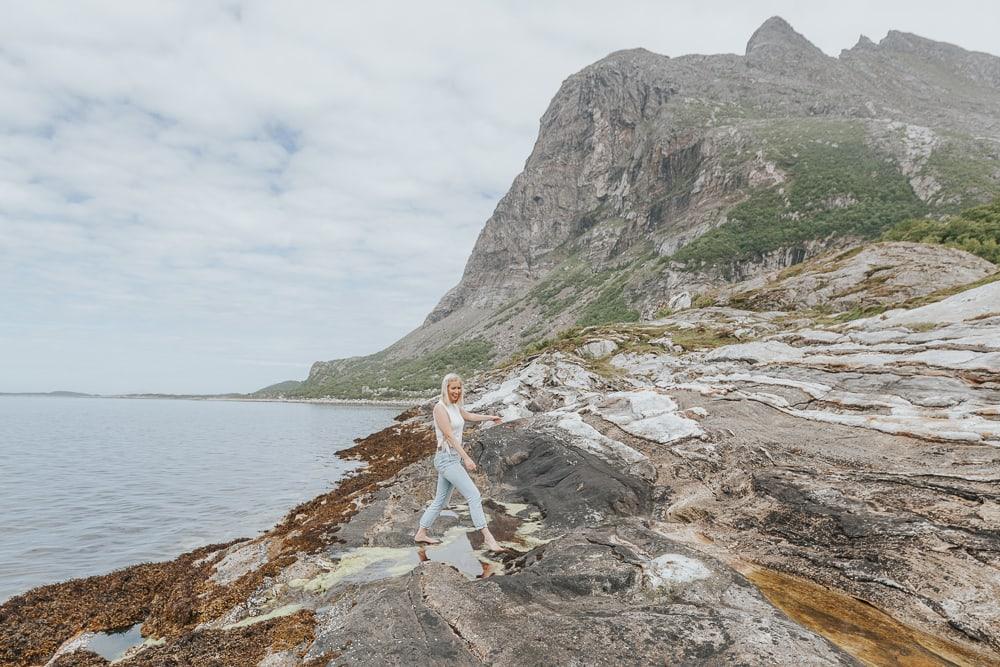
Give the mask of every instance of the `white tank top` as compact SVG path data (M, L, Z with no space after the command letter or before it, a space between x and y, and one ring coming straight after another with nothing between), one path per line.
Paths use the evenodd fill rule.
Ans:
M464 420L462 416L458 404L453 404L447 405L439 400L438 404L443 405L449 415L452 434L461 445L464 426ZM433 419L434 423L437 440L437 449L451 452L452 448L444 436L437 424L437 420Z

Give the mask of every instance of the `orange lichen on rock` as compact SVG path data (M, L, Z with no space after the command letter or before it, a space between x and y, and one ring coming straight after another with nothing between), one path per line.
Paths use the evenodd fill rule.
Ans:
M162 667L166 665L216 665L220 667L255 667L267 654L285 651L292 652L299 664L310 664L301 660L314 639L314 613L304 610L291 615L240 628L225 630L207 630L190 634L181 641L146 648L131 656L113 663L121 667ZM54 662L53 667L100 667L111 663L90 651L84 650L62 655Z
M334 533L343 522L358 511L356 500L376 490L380 484L392 478L405 467L433 454L436 445L433 432L424 424L403 423L386 428L358 441L355 446L340 453L344 458L364 460L368 465L356 475L343 480L335 490L317 497L292 509L281 523L267 533L266 537L278 537L282 539L282 552L315 552L335 542Z
M185 588L210 576L211 563L193 564L206 556L229 545L207 546L185 554L172 561L131 566L105 575L77 579L36 588L9 600L0 607L0 665L31 665L45 662L64 641L85 630L104 631L129 627L152 615L169 615L174 590Z
M81 650L70 653L61 656L51 663L51 667L104 667L110 664L107 660L97 654L87 650Z
M972 666L986 663L990 659L955 643L929 634L900 622L871 605L848 595L801 578L773 570L745 564L739 568L746 577L758 587L768 600L799 624L818 633L869 665L896 665L903 664L924 667L933 667L949 665Z

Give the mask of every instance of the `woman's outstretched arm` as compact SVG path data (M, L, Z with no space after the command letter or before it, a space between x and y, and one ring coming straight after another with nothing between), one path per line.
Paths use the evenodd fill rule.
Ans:
M474 422L489 421L491 420L498 424L501 420L501 417L495 415L474 413L466 411L463 407L460 406L460 413L465 420Z

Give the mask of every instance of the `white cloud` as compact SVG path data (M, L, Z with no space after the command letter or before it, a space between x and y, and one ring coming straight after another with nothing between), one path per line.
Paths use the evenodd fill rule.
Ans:
M781 14L830 54L852 45L860 31L876 39L891 27L983 50L991 49L997 10L972 3L949 3L947 16L928 3L855 3L822 9L801 3L673 2L442 2L438 3L190 2L5 2L0 38L0 391L66 388L88 391L247 391L277 380L303 376L313 360L375 352L419 324L440 296L457 282L479 230L531 151L540 115L564 78L613 50L642 46L671 56L691 52L740 52L753 29L771 14Z

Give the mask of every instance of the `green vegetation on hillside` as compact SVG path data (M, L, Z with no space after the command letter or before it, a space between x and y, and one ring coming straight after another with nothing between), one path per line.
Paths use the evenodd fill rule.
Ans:
M340 360L331 363L331 371L318 382L305 382L300 389L288 393L288 396L348 398L396 398L427 395L440 386L441 379L448 371L466 375L487 368L494 357L493 344L481 338L471 340L459 342L415 358L402 360L388 359L383 352L365 357Z
M950 217L944 220L922 219L912 219L896 224L885 232L881 238L891 241L909 241L938 244L960 249L976 255L996 264L1000 264L1000 198L996 198L992 203L964 210L959 216Z
M289 380L270 385L253 393L267 395L276 395L285 394L300 388L303 383L301 381L293 380Z
M874 238L888 227L902 220L924 214L925 207L912 190L908 182L891 161L875 152L866 142L864 127L859 123L836 121L801 121L796 124L775 127L762 135L765 157L788 176L786 182L754 191L749 198L728 211L728 222L681 248L670 259L684 262L691 269L757 258L773 250L832 235Z
M527 294L527 299L540 307L542 320L546 321L555 317L579 298L579 289L592 286L595 282L600 280L599 273L590 269L586 263L576 258L572 258L554 269L542 280L530 289Z
M625 301L623 291L626 275L611 280L606 284L597 297L586 305L576 321L576 326L588 326L612 323L637 321L640 313L629 308Z
M554 319L573 306L583 306L576 321L577 326L586 326L621 321L636 321L639 317L639 313L629 308L625 301L623 291L626 280L634 272L636 261L627 266L610 269L597 270L575 251L571 251L564 260L522 296L505 304L486 325L493 326L504 323L528 307L537 306L538 316L534 324L520 333L521 338L530 339L546 330ZM621 222L613 219L612 224Z
M956 213L960 210L992 196L1000 195L1000 172L995 155L996 147L986 140L944 132L942 136L945 140L932 151L919 174L931 178L939 186L929 199L935 213Z

